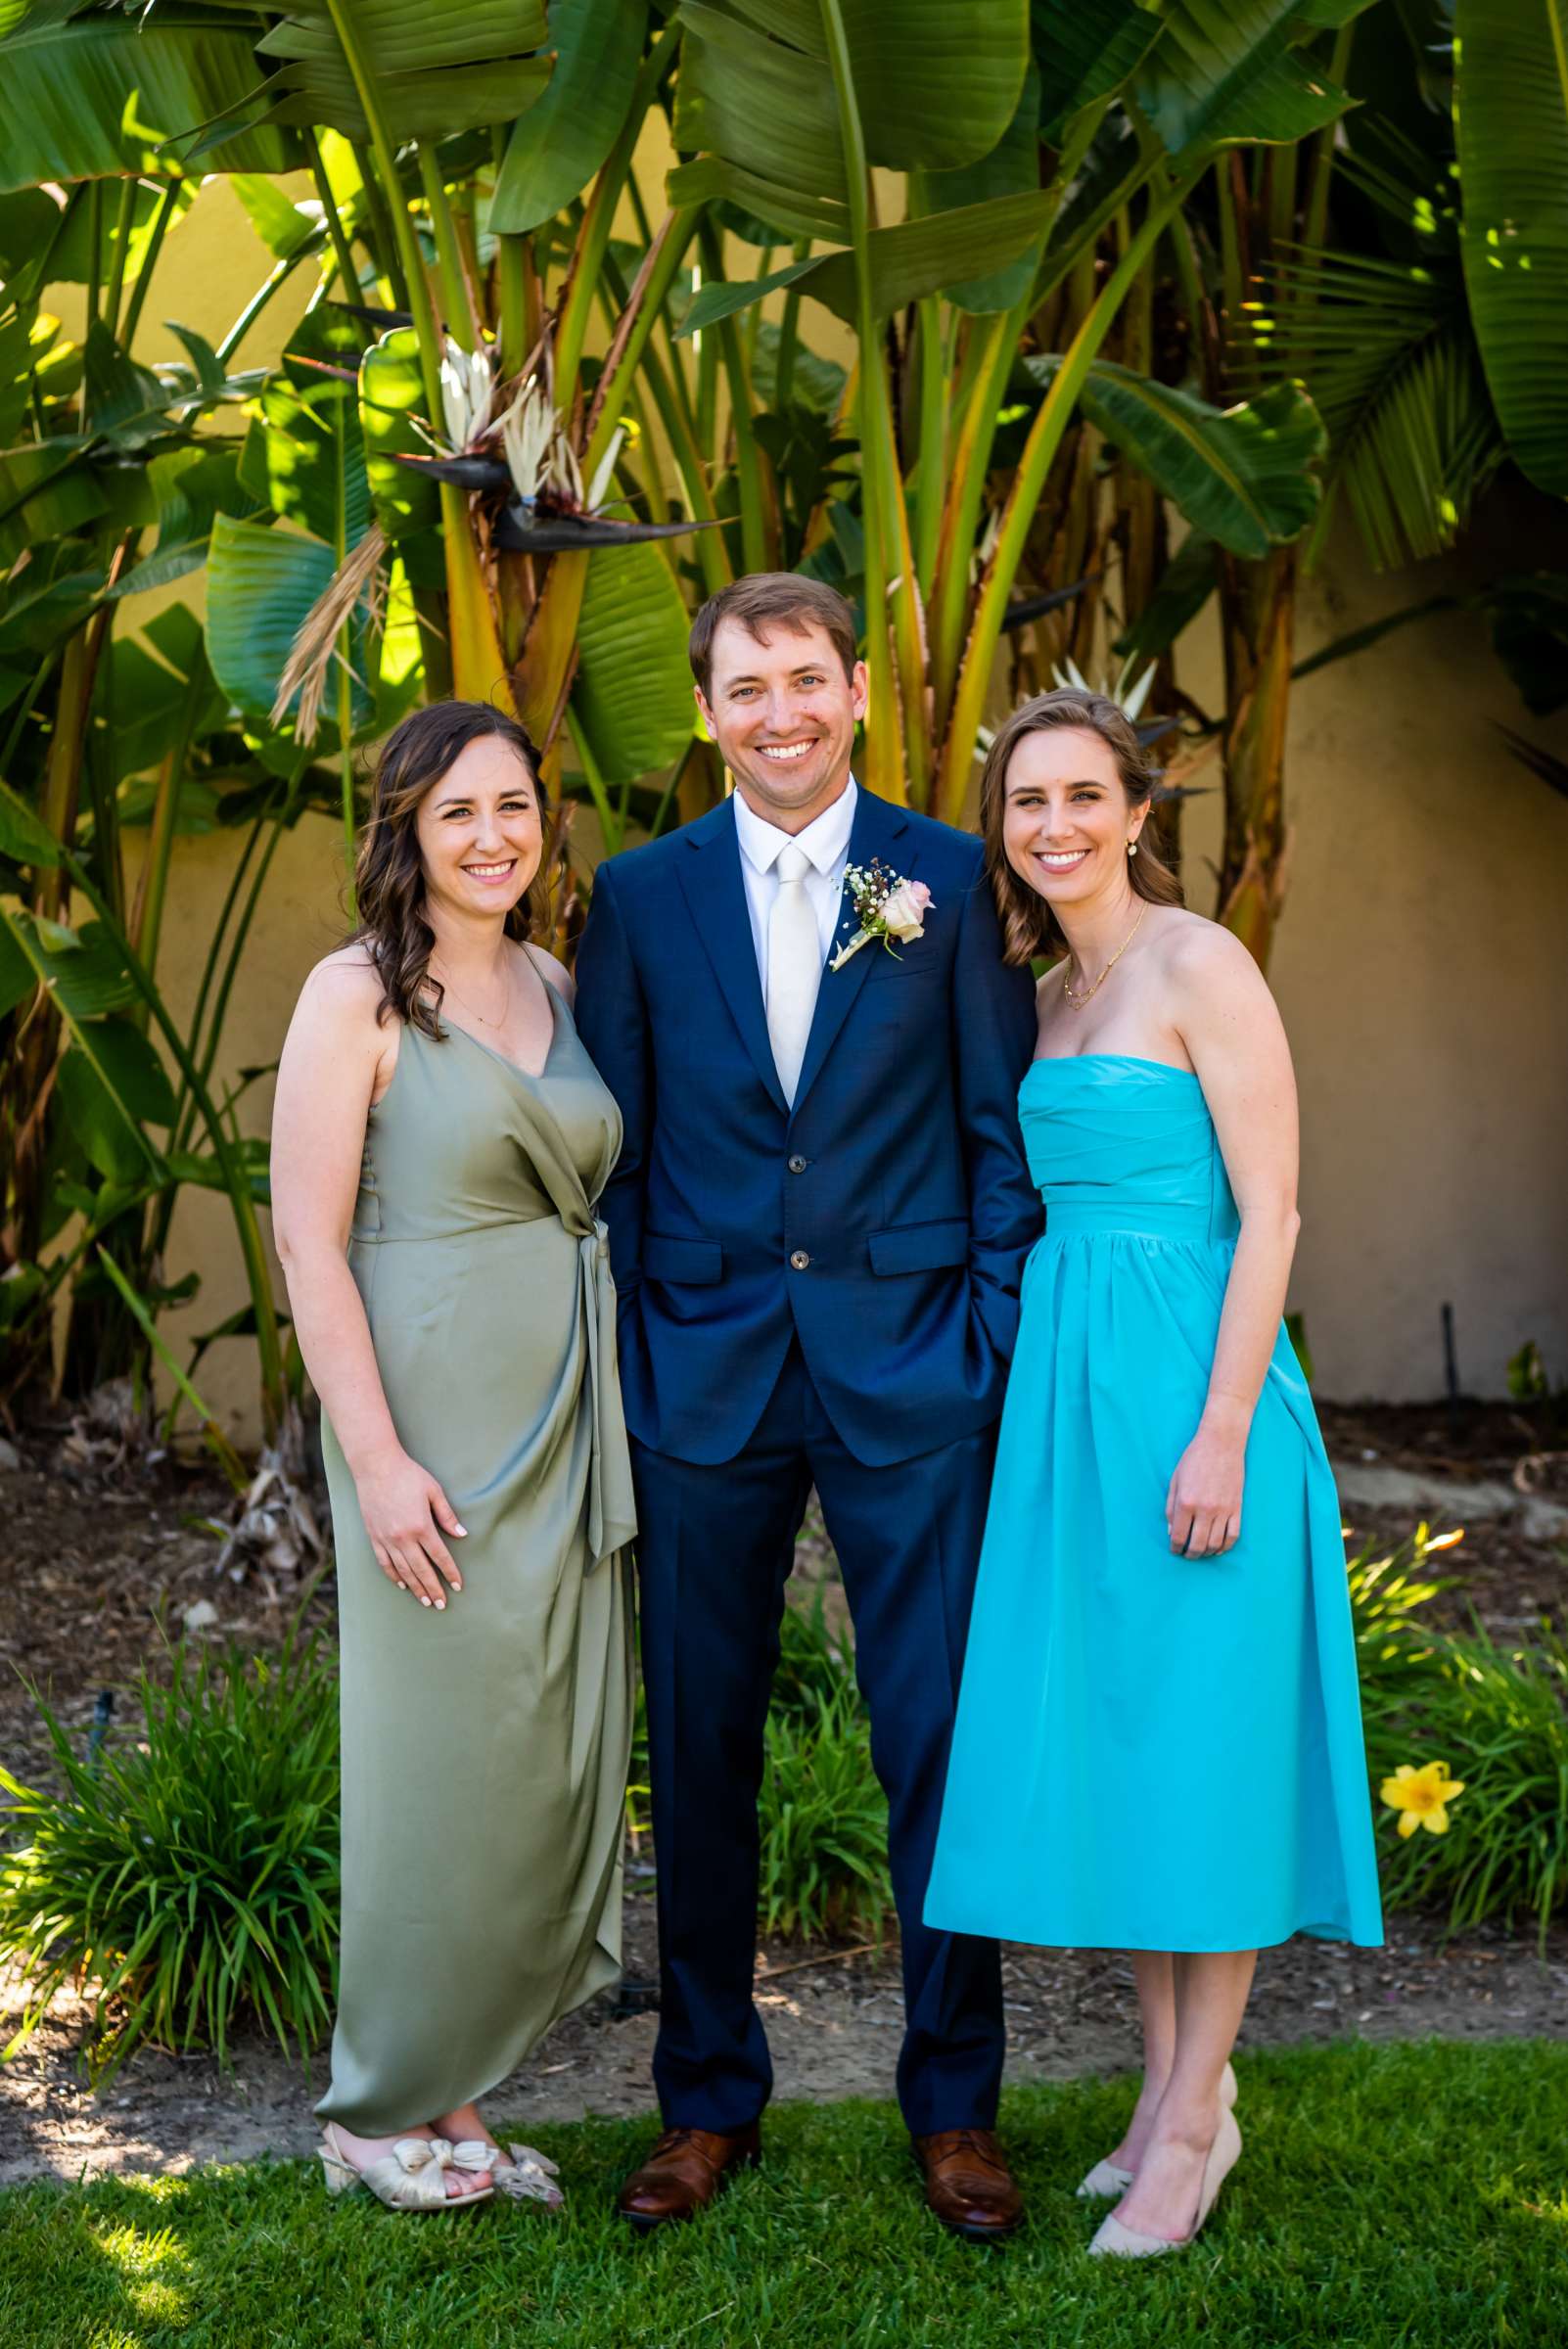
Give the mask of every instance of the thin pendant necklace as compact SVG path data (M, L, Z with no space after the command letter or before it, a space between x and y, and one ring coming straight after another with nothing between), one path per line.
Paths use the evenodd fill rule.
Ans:
M438 977L438 983L447 989L466 1009L483 1025L496 1029L503 1027L510 1004L511 989L509 968L502 974L503 1009L500 1017L492 1019L482 1013L478 1009L447 977Z
M1135 937L1148 908L1149 899L1145 899L1135 920L1128 935L1091 985L1081 992L1074 992L1069 976L1064 975L1063 997L1068 1007L1078 1010L1084 1007L1101 987Z

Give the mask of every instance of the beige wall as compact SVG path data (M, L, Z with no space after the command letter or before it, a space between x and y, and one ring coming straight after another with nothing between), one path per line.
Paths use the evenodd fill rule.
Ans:
M1534 1337L1558 1378L1568 1378L1568 1101L1563 1041L1568 1020L1568 805L1512 759L1496 728L1500 720L1568 756L1568 725L1530 720L1474 616L1454 612L1416 622L1370 650L1300 681L1291 698L1288 789L1294 839L1289 893L1269 973L1296 1051L1303 1114L1302 1238L1291 1301L1304 1312L1320 1393L1336 1398L1422 1399L1443 1391L1440 1305L1453 1304L1459 1376L1469 1392L1502 1394L1508 1357ZM1369 574L1344 531L1303 595L1298 653L1429 594L1469 584L1458 565L1428 564L1390 580ZM1219 794L1194 804L1186 832L1193 903L1208 911L1197 859L1219 857ZM1182 649L1182 679L1208 708L1222 701L1215 632L1201 625Z
M1568 1102L1561 1042L1568 1020L1568 806L1510 759L1494 721L1512 723L1568 757L1568 725L1530 722L1471 615L1435 616L1298 686L1291 714L1289 786L1294 831L1292 882L1271 974L1294 1043L1304 1107L1303 1237L1291 1303L1304 1312L1322 1394L1415 1400L1442 1391L1441 1303L1454 1305L1460 1376L1475 1393L1501 1393L1508 1356L1533 1336L1558 1377L1568 1377ZM274 1060L303 972L339 940L340 845L333 825L311 817L280 849L230 1015L224 1059L231 1069ZM225 182L211 182L179 231L178 299L156 302L217 340L255 285L258 249ZM1300 651L1446 585L1468 584L1456 565L1376 579L1343 534L1303 595ZM176 1349L245 1302L225 1206L217 1195L186 1192L175 1221L167 1275L202 1270L202 1296L164 1323ZM236 847L224 837L183 843L173 870L162 974L177 998L189 999ZM228 1342L208 1358L203 1385L219 1415L245 1437L254 1433L254 1356ZM1188 808L1186 866L1192 902L1209 911L1221 815L1218 791ZM1182 681L1210 709L1222 702L1213 625L1201 622L1181 651ZM254 365L275 357L305 298L308 268L283 294L240 355ZM152 320L139 355L176 355ZM253 1126L262 1130L271 1087L251 1095ZM1515 546L1511 566L1542 558ZM812 339L833 346L820 317Z

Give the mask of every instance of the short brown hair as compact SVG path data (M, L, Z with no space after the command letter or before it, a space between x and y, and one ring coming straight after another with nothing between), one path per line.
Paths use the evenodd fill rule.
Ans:
M472 741L496 738L511 748L528 773L538 804L546 852L528 891L506 915L505 935L521 942L548 923L548 811L537 750L526 729L514 717L486 703L451 700L418 709L395 727L382 749L373 781L369 816L358 842L355 870L356 942L364 944L383 984L378 1022L392 1012L439 1041L443 1037L438 1016L443 990L427 969L436 939L425 912L425 871L415 824L420 804Z
M986 758L980 792L980 813L987 866L1002 930L1004 962L1015 967L1066 949L1066 942L1044 898L1018 876L1006 856L1004 838L1007 770L1020 742L1035 732L1069 726L1096 735L1112 753L1131 808L1152 801L1156 780L1133 725L1117 703L1095 693L1064 688L1037 695L1021 704L998 727ZM1137 840L1138 854L1128 859L1128 878L1133 894L1155 904L1179 905L1184 901L1179 881L1166 863L1152 824L1146 821Z
M719 624L727 619L738 622L760 642L770 622L802 631L813 623L822 627L838 652L847 678L852 678L858 655L853 609L834 588L812 578L790 573L761 573L743 576L707 600L694 620L688 643L691 670L706 701L711 691L713 644Z

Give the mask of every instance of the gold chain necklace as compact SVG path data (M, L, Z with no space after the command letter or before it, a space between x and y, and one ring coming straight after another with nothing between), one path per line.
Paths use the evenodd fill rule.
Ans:
M479 1012L477 1008L455 986L448 977L438 980L481 1024L494 1028L502 1027L510 1007L511 987L510 982L510 970L503 972L503 1011L498 1019L492 1019Z
M1131 943L1147 911L1149 900L1145 900L1129 934L1104 967L1099 976L1087 989L1079 993L1074 993L1069 977L1064 975L1063 997L1068 1006L1076 1010L1084 1007L1097 991Z

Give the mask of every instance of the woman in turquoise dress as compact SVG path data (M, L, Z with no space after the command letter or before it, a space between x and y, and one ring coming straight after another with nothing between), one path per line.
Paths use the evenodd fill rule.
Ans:
M1240 2147L1229 2060L1260 1949L1301 1932L1376 1947L1382 1930L1340 1511L1311 1398L1280 1321L1296 1236L1297 1113L1290 1053L1260 970L1232 934L1188 912L1146 826L1152 784L1133 728L1111 701L1063 690L1028 701L998 729L982 781L982 820L1010 960L1067 949L1038 985L1038 1052L1020 1088L1020 1118L1047 1226L1029 1263L926 1919L934 1927L1052 1945L1131 1951L1146 2043L1144 2082L1128 2135L1080 2190L1121 2197L1091 2248L1135 2256L1177 2248L1197 2232Z

